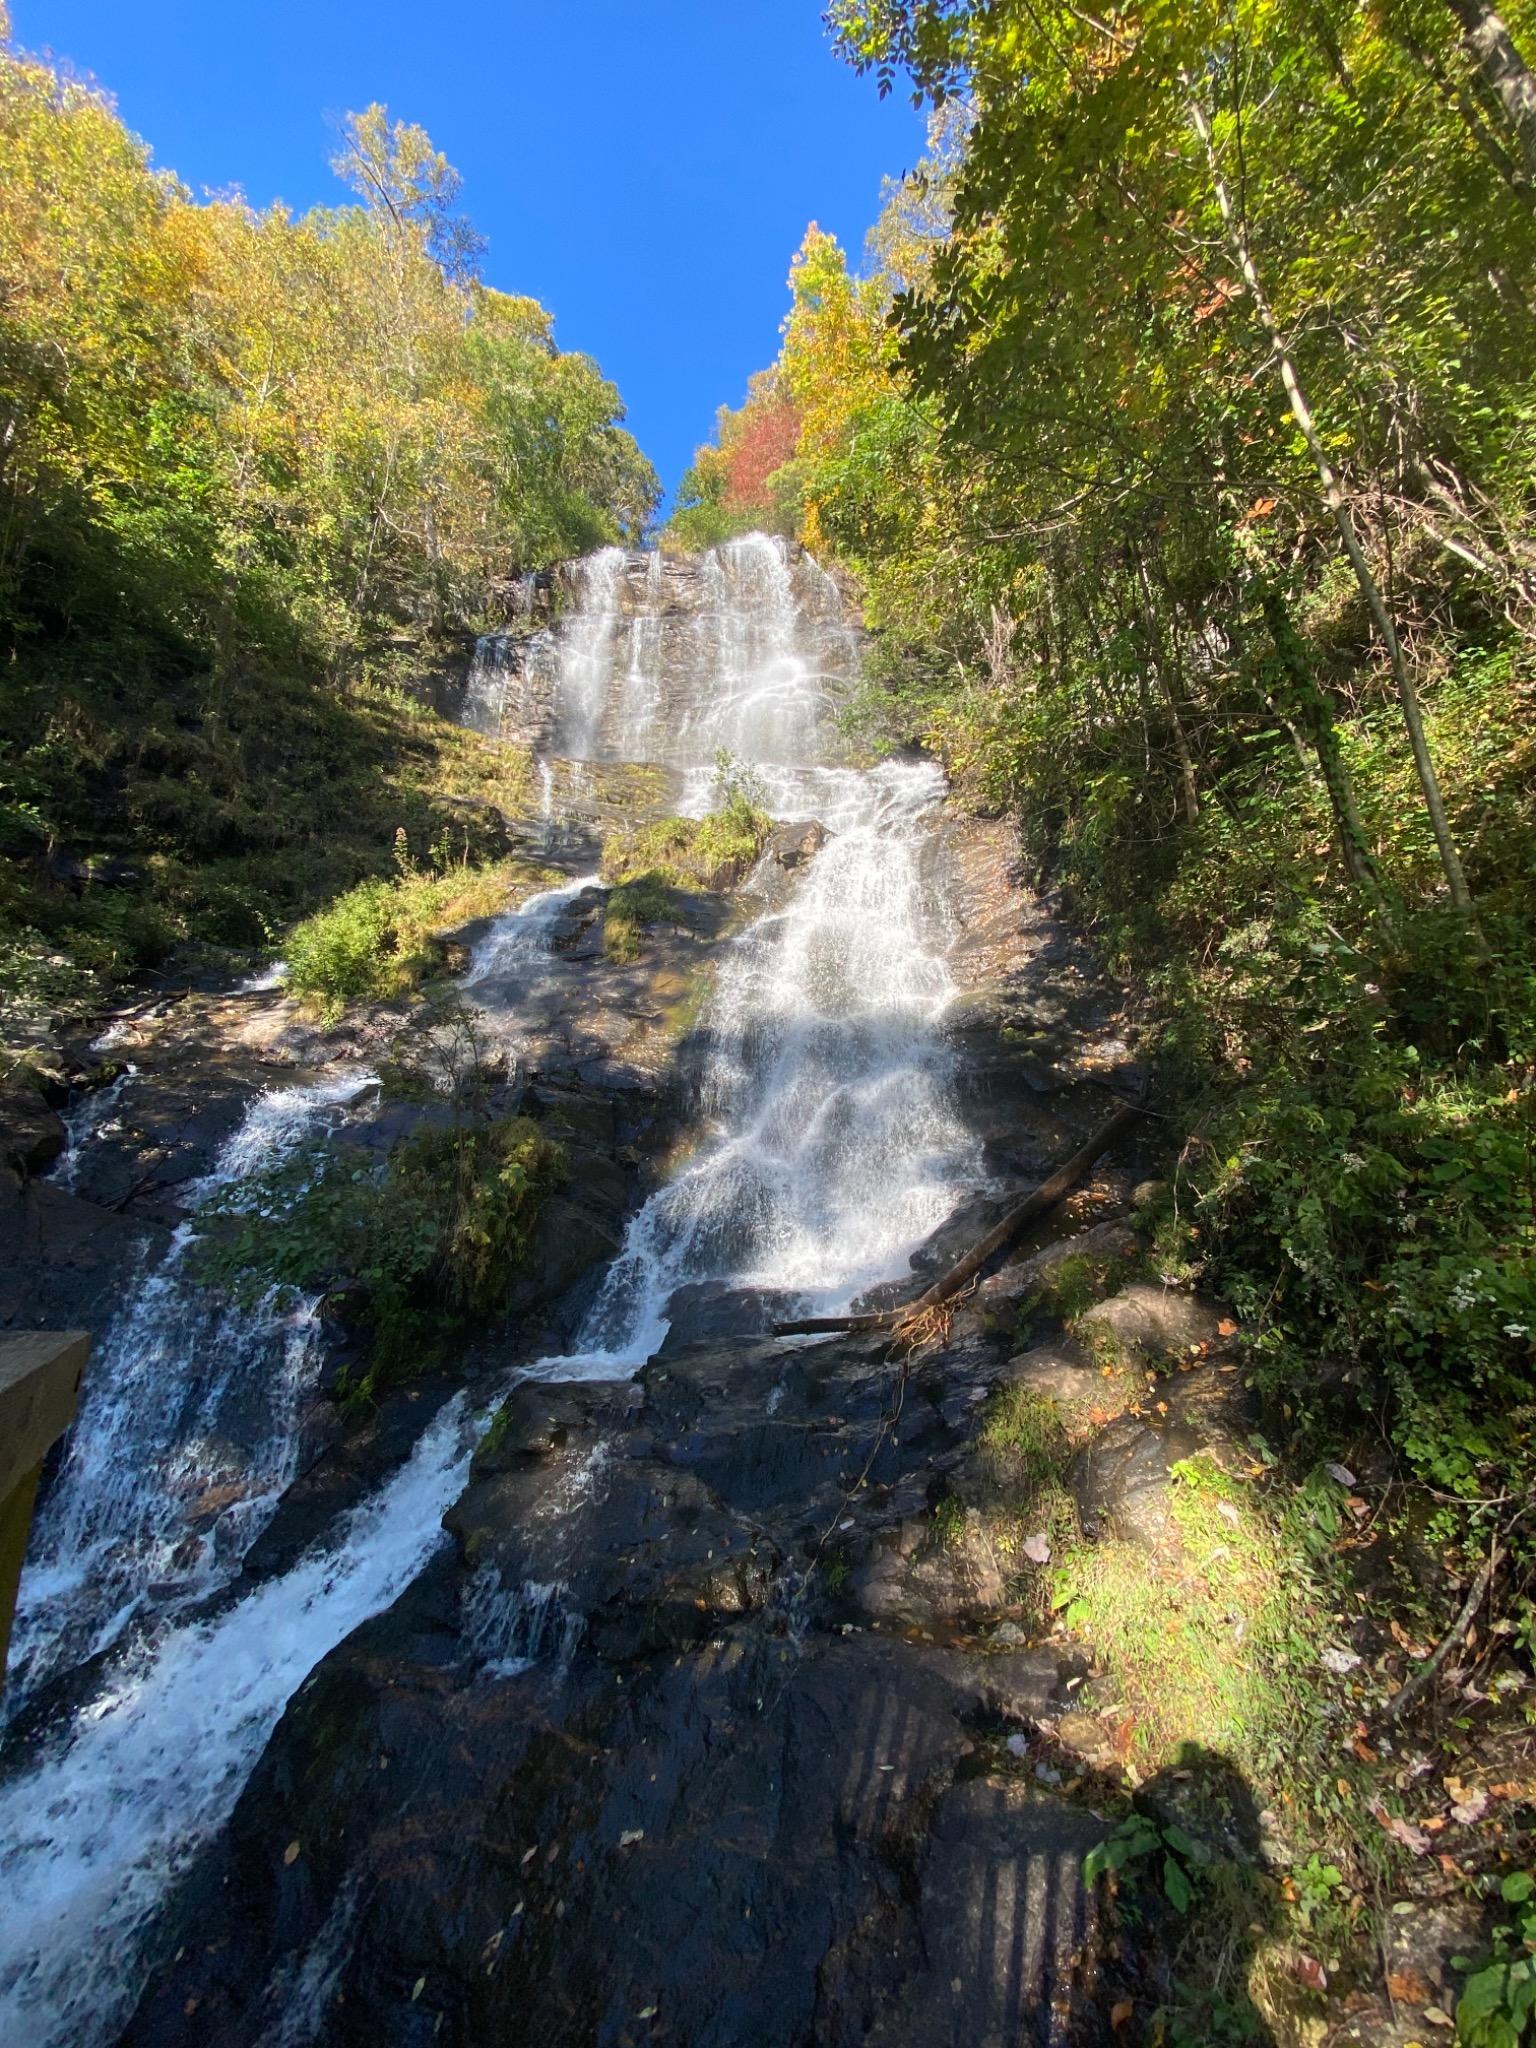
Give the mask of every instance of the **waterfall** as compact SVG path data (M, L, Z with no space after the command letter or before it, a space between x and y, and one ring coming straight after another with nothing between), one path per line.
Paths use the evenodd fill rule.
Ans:
M546 751L568 759L658 762L688 769L709 765L722 747L747 762L808 765L838 753L837 739L828 715L854 672L857 638L835 582L813 560L779 540L758 533L712 549L696 567L659 554L606 549L577 565L568 577L575 601L565 615L531 642L524 671L536 694L545 692Z
M660 681L665 625L660 611L664 590L664 559L658 550L650 555L647 565L642 607L631 620L623 685L615 720L615 749L622 759L645 760L652 751L655 727L662 708Z
M595 753L609 692L614 645L619 625L623 575L629 558L624 550L613 546L581 562L576 573L577 605L560 638L555 685L555 706L560 753L585 760Z
M925 881L924 849L943 782L931 765L894 762L863 771L842 761L832 714L851 675L855 638L835 582L783 541L752 535L691 564L609 548L573 570L575 606L532 645L524 673L554 684L553 751L575 764L635 757L684 770L690 809L708 806L722 747L751 769L776 817L820 820L831 836L785 904L763 908L727 945L704 1021L703 1140L690 1162L637 1212L570 1353L531 1368L544 1379L634 1372L662 1341L674 1290L697 1281L777 1291L829 1309L894 1276L980 1173L978 1152L955 1108L939 1025L951 994L942 910ZM185 1267L199 1202L248 1180L347 1110L349 1080L258 1099L193 1200L193 1215L103 1340L24 1583L19 1637L25 1684L116 1644L95 1696L0 1787L0 2014L32 2048L105 2048L156 1960L156 1919L171 1885L226 1818L290 1696L346 1633L393 1601L439 1545L441 1517L463 1486L476 1428L455 1402L429 1426L406 1465L289 1569L199 1619L189 1601L230 1577L292 1470L295 1418L314 1360L313 1313L211 1303ZM464 1640L483 1674L573 1650L581 1625L557 1584L512 1586L478 1573L465 1587ZM515 1016L565 906L594 880L583 876L496 920L464 979L479 1005ZM348 1931L347 1906L273 1998L323 2010ZM600 1446L563 1487L604 1485ZM574 1493L553 1486L538 1514L568 1516ZM275 2047L303 2037L279 2018L262 2038ZM571 765L561 785L576 792L586 771Z
M461 725L494 739L501 731L507 693L509 648L505 635L487 634L478 637L466 682L460 716Z
M831 1313L904 1268L907 1257L951 1212L962 1188L980 1178L980 1155L949 1094L950 1062L935 1029L953 991L943 960L925 939L919 846L942 783L936 768L901 764L846 778L777 777L775 801L820 795L839 828L787 909L758 918L732 945L705 1021L709 1050L702 1093L712 1132L692 1163L642 1207L584 1323L575 1357L551 1363L562 1376L605 1375L643 1363L665 1335L667 1302L678 1286L702 1280L793 1293L808 1310Z
M11 2022L4 2037L37 2048L83 2048L115 2038L137 1997L158 1908L189 1860L227 1816L288 1700L320 1659L358 1625L398 1596L444 1540L440 1519L466 1480L475 1433L456 1400L427 1429L407 1463L325 1543L210 1621L190 1621L159 1641L152 1656L125 1661L111 1688L38 1767L0 1787L0 1877L7 1906L0 1924L0 2018Z
M504 983L512 979L514 994L527 997L535 980L539 956L548 951L552 925L575 896L598 883L598 875L589 874L529 897L515 914L497 919L476 948L461 985L467 991L488 983Z
M507 1677L551 1656L568 1662L582 1634L585 1619L565 1605L565 1588L557 1583L525 1582L513 1589L504 1588L497 1568L485 1564L467 1579L460 1596L461 1631L475 1661L492 1677Z
M65 1113L66 1147L51 1175L55 1184L69 1192L75 1191L82 1159L93 1140L113 1130L112 1116L124 1093L137 1076L138 1068L129 1061L118 1076L109 1084L85 1094Z
M131 1278L126 1304L97 1341L80 1409L34 1527L15 1626L4 1704L11 1718L44 1681L110 1647L153 1610L162 1617L231 1577L294 1474L298 1412L318 1367L315 1302L283 1303L274 1290L247 1309L222 1300L187 1271L198 1211L216 1197L239 1204L238 1187L282 1163L376 1082L373 1074L352 1069L341 1076L256 1097L206 1175L186 1195L192 1218L180 1224L158 1266Z
M34 1524L1 1706L11 1721L49 1679L111 1648L134 1630L149 1633L232 1578L295 1473L300 1412L320 1367L317 1303L270 1291L252 1304L231 1302L199 1283L191 1256L201 1211L215 1201L225 1213L244 1209L243 1187L264 1185L272 1170L343 1120L348 1108L377 1085L377 1076L354 1067L307 1085L256 1096L207 1173L185 1193L188 1212L158 1263L130 1278L124 1305L95 1345L80 1411ZM537 895L493 920L462 985L495 984L504 1011L537 979L537 963L559 911L593 876ZM68 1185L76 1176L81 1148L105 1133L112 1103L134 1075L132 1068L90 1102L96 1115L77 1114L62 1167Z
M619 758L625 748L684 767L689 810L708 808L722 749L753 775L761 802L780 819L819 819L832 836L787 906L758 917L729 945L702 1025L708 1052L700 1089L708 1131L691 1164L641 1208L581 1327L574 1352L536 1367L543 1377L609 1376L634 1371L663 1341L673 1292L698 1281L791 1294L815 1311L832 1312L896 1273L982 1174L978 1148L952 1101L950 1061L937 1028L954 991L943 958L943 919L923 882L923 849L944 782L932 764L887 763L869 770L825 765L839 751L833 714L850 677L854 639L835 580L783 541L759 533L724 545L705 556L692 588L669 603L664 558L597 556L581 584L583 607L557 627L559 676L578 676L587 748ZM623 590L634 615L621 651L611 622ZM557 697L557 712L570 730L569 702Z

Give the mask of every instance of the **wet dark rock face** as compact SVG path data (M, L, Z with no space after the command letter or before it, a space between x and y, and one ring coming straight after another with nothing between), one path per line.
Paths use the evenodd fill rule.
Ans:
M1006 1748L1006 1735L1067 1701L1056 1657L972 1639L918 1641L870 1625L848 1593L850 1563L887 1545L965 1451L965 1429L945 1421L947 1378L937 1367L909 1386L892 1422L895 1369L879 1342L844 1340L812 1346L703 1344L647 1369L636 1385L524 1386L511 1397L448 1521L454 1542L402 1600L331 1656L294 1700L223 1838L185 1885L167 1939L180 1956L151 1988L124 2040L137 2045L253 2043L344 1919L334 1990L315 2037L327 2043L797 2044L1042 2043L1066 2039L1089 1912L1080 1859L1103 1829L1091 1811L1055 1797ZM556 1586L567 1626L544 1634L539 1660L521 1669L484 1654L505 1645L486 1586L507 1602Z

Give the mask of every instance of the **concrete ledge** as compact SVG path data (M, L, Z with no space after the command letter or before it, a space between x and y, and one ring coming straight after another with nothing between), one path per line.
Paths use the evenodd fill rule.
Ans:
M88 1332L30 1332L0 1336L0 1500L8 1496L20 1479L39 1464L53 1444L73 1420L91 1340Z
M90 1348L90 1333L30 1332L0 1336L0 1675L3 1671L39 1474L46 1454L75 1418L79 1390Z

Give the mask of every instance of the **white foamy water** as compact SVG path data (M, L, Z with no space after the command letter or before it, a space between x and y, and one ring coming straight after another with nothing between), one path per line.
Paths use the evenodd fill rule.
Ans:
M537 974L539 962L548 954L551 928L576 895L597 884L600 878L594 872L526 898L520 907L497 918L475 950L469 968L461 984L466 991L513 976L526 987Z
M951 1212L962 1190L980 1177L979 1149L952 1102L950 1058L936 1031L954 988L928 933L920 847L943 784L931 766L888 765L864 775L840 774L820 791L839 827L786 908L763 916L731 944L704 1022L709 1051L701 1088L710 1133L688 1166L640 1209L583 1325L574 1356L546 1364L559 1377L603 1376L644 1363L666 1335L670 1297L680 1286L701 1281L790 1292L819 1313L843 1309L868 1288L905 1270L909 1256ZM813 774L796 781L794 796L817 793ZM774 794L781 802L790 778L780 777Z
M950 1061L937 1028L954 991L944 960L947 921L924 882L923 851L945 784L933 765L888 763L871 770L824 765L839 750L832 718L850 676L853 639L836 585L811 559L759 534L710 552L670 604L663 558L604 555L583 589L592 613L563 621L560 687L579 679L580 720L556 688L556 719L607 755L665 761L685 769L685 809L699 815L718 799L718 754L727 753L753 776L759 800L779 819L819 819L832 837L784 908L765 914L728 945L702 1026L709 1049L701 1090L708 1131L689 1165L636 1215L569 1356L540 1362L545 1377L605 1376L638 1368L664 1339L672 1294L697 1281L794 1293L808 1308L831 1312L906 1269L908 1259L981 1175L979 1150L952 1103Z
M70 1193L74 1191L85 1152L99 1136L107 1135L116 1128L115 1113L125 1092L137 1076L138 1068L130 1061L110 1084L86 1094L65 1112L66 1147L51 1175L54 1183Z
M464 696L459 716L462 725L493 739L500 733L508 685L507 666L509 655L504 635L490 634L478 638L466 682Z
M0 2014L4 2039L37 2048L83 2048L115 2038L137 1997L156 1914L174 1880L231 1810L285 1705L317 1662L359 1624L394 1601L444 1539L440 1520L466 1479L475 1433L456 1400L428 1428L407 1463L323 1545L210 1621L188 1623L163 1638L149 1656L124 1661L111 1684L41 1765L0 1789Z
M111 1646L145 1618L207 1593L235 1570L294 1474L298 1410L319 1366L313 1301L283 1302L274 1291L248 1308L230 1304L189 1276L186 1263L197 1223L181 1223L157 1266L129 1280L125 1305L94 1346L79 1414L36 1520L21 1589L3 1704L12 1717L47 1679ZM208 1173L185 1193L192 1214L216 1197L238 1208L241 1185L281 1164L376 1080L354 1069L309 1086L272 1091L255 1098Z
M288 963L284 958L278 958L240 981L236 986L235 994L262 994L275 992L283 986L288 972Z
M554 643L558 651L555 689L559 752L572 758L591 758L597 750L611 685L614 648L620 625L622 582L628 557L623 549L615 547L602 550L574 567L577 604Z

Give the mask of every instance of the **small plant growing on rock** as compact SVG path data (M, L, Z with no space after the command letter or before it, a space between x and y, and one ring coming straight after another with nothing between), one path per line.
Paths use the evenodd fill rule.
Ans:
M1164 1895L1177 1913L1186 1913L1194 1897L1200 1869L1210 1857L1179 1825L1162 1823L1138 1810L1127 1816L1106 1840L1089 1851L1084 1861L1084 1878L1090 1885L1109 1874L1119 1875L1161 1858L1160 1883Z
M1466 2048L1515 2048L1531 2039L1536 2022L1536 1875L1516 1871L1503 1878L1499 1891L1500 1902L1510 1910L1508 1918L1493 1929L1492 1956L1467 1979L1455 2011L1457 2039ZM1467 1958L1458 1958L1457 1967L1470 1968Z
M682 888L721 890L733 888L753 865L772 828L772 819L760 803L762 789L745 771L733 772L716 781L722 800L703 818L670 816L610 837L602 848L601 871L604 880L621 885L642 881Z
M610 960L625 965L639 958L645 929L676 917L677 911L675 891L664 873L654 869L631 876L610 889L604 912L604 950Z

